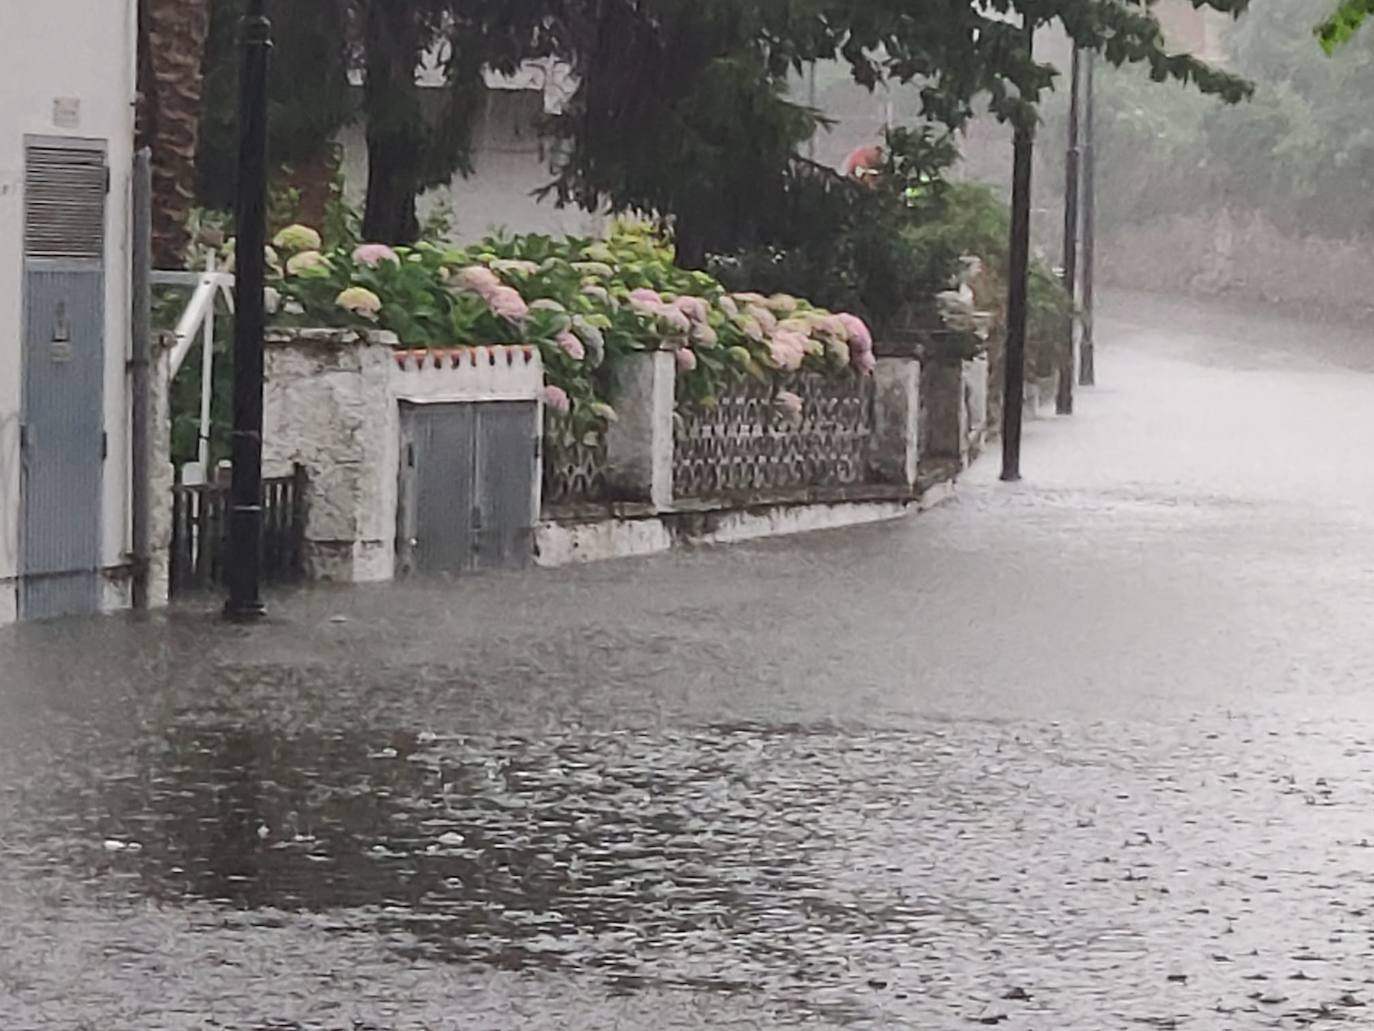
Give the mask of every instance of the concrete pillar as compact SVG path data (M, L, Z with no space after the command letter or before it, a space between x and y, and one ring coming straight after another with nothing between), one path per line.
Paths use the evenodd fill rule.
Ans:
M610 428L607 437L607 486L612 500L648 503L659 509L671 508L673 500L673 417L675 401L675 361L671 352L657 351L633 355L626 359L620 377L615 405L619 418Z
M886 357L878 359L875 371L875 463L877 475L882 482L915 488L919 469L920 435L921 366L918 360L911 357Z
M389 580L394 575L399 434L397 408L389 387L395 361L391 334L330 330L302 330L272 332L267 338L264 410L264 463L271 474L300 463L309 477L308 515L305 534L306 571L309 578L350 582Z
M967 430L967 459L971 461L979 455L986 443L988 426L989 369L986 355L962 362Z
M958 357L928 356L921 364L920 384L921 434L921 466L930 468L963 462L967 446L967 416L964 398L962 361Z
M168 603L173 510L172 488L175 481L175 473L171 453L171 391L172 385L170 353L163 340L154 350L150 375L150 521L150 542L148 594L150 607L162 607Z

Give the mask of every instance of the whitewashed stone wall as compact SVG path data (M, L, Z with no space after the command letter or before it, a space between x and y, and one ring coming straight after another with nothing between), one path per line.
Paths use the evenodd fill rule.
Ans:
M169 599L170 565L173 513L172 490L175 479L175 469L172 459L171 424L171 398L172 380L170 352L162 340L155 347L150 378L150 402L149 425L152 429L150 483L150 552L148 576L148 600L151 608L165 607Z
M902 485L914 489L918 481L920 450L920 411L921 367L919 362L909 358L882 358L877 361L875 411L877 460L879 474L885 482Z
M928 476L945 467L957 468L964 463L968 445L967 412L964 397L964 364L956 357L928 357L921 363L920 384L920 462L923 476Z
M963 362L963 366L965 463L971 461L979 456L986 445L988 432L989 369L986 355Z
M312 579L358 582L390 580L394 575L400 440L400 402L441 403L524 400L541 401L544 370L536 349L525 347L497 347L406 352L395 350L396 338L389 333L336 330L273 331L267 338L264 407L264 464L283 469L299 463L306 469L309 487L305 548L306 574Z

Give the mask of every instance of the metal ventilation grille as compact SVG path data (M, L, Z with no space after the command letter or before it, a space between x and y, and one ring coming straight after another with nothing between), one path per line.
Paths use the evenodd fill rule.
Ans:
M24 254L28 258L58 258L101 259L104 255L104 238L106 171L103 151L31 145L26 150Z

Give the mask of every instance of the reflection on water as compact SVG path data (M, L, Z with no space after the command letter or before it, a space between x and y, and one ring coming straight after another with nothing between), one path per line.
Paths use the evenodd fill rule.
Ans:
M1190 988L1201 964L1213 980L1223 954L1235 978L1280 982L1293 943L1325 939L1344 922L1345 885L1374 873L1374 851L1331 846L1329 884L1312 885L1317 860L1267 830L1266 807L1280 807L1288 826L1340 838L1337 779L1285 784L1246 750L1252 733L1160 725L1148 736L1105 722L1068 733L1052 725L943 724L894 729L752 723L596 730L575 724L538 736L461 726L472 697L429 707L423 730L369 725L346 685L335 684L336 712L314 728L188 708L132 743L86 733L81 756L49 754L49 769L6 790L4 865L30 887L0 897L0 914L12 928L35 928L45 908L93 904L98 912L131 914L100 933L113 993L148 975L149 949L124 931L152 918L160 936L178 910L212 941L256 942L279 957L273 979L305 977L315 952L367 940L385 949L360 996L370 1000L395 968L485 970L490 975L592 978L603 1000L701 991L780 1009L776 1022L872 1023L893 1017L977 1020L1050 1007L1067 1026L1100 1012L1168 1019L1213 1004L1214 980ZM1319 737L1325 759L1367 773L1370 749ZM1314 1006L1331 1004L1349 979L1287 985L1285 1000L1303 992ZM1321 967L1366 954L1362 943L1326 944ZM262 999L247 994L229 1012L263 1020ZM551 1010L537 1006L527 1026L554 1026ZM1167 1006L1144 987L1156 981L1171 988ZM1275 919L1301 937L1275 941ZM345 1027L327 1022L250 1026Z
M143 624L113 620L0 632L0 1031L182 1031L194 1027L289 1031L875 1028L1286 1028L1369 1020L1374 868L1369 802L1374 766L1370 480L1330 443L1370 437L1367 378L1194 367L1122 346L1099 393L1082 398L1076 419L1028 426L1029 480L1014 489L975 469L954 506L907 523L599 567L277 600L277 621L244 634L195 613Z

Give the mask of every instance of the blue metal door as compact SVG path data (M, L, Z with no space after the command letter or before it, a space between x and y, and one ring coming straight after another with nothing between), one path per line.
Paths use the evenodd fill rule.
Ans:
M404 404L401 411L401 466L398 519L398 563L400 575L423 574L451 575L494 569L524 568L530 561L533 541L534 489L538 466L535 450L538 410L533 402L483 402L475 403Z
M474 508L473 547L473 566L477 569L521 569L529 565L533 544L533 505L535 477L539 474L536 450L537 407L534 403L508 402L490 402L477 405L476 440L476 466L477 502Z
M473 442L475 417L472 404L413 405L405 404L402 408L402 451L399 561L402 574L454 575L471 569L472 543L470 534L474 496Z
M22 455L19 607L24 620L98 611L100 605L102 480L105 455L104 408L104 231L106 176L103 145L80 141L30 141L26 151L25 201Z

